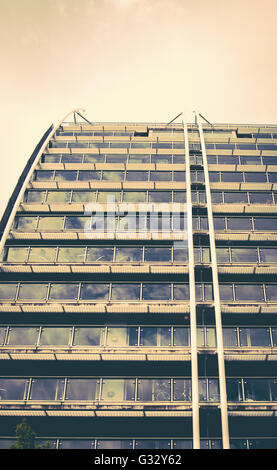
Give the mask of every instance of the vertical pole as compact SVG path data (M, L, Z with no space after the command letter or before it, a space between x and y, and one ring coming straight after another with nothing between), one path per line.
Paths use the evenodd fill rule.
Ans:
M223 337L221 315L220 295L219 288L218 274L216 254L215 237L213 219L210 184L207 159L203 129L199 114L197 116L199 133L201 145L204 171L208 218L211 260L213 284L214 298L215 319L216 325L217 351L218 363L219 382L220 398L221 418L222 433L223 449L230 449L229 437L228 416L227 401L226 382L225 369L224 356Z
M198 374L198 363L197 340L197 329L196 308L195 285L195 276L194 257L193 238L192 215L191 179L190 176L190 166L189 143L187 125L185 121L185 115L183 115L183 125L184 133L185 151L186 173L186 187L187 209L187 229L188 245L189 267L189 281L190 303L190 327L191 349L191 369L192 391L192 417L193 439L193 449L200 449L200 437L199 414L199 397Z

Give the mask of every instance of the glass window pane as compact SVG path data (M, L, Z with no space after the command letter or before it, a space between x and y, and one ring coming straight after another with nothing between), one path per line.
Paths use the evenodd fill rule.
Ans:
M42 401L43 400L54 400L61 399L60 393L62 393L62 387L59 383L59 379L51 378L40 378L38 379L32 379L31 391L30 395L30 399ZM57 389L59 385L59 390Z
M89 401L93 400L98 399L99 387L99 379L75 379L71 378L67 381L66 392L66 400L74 400Z
M241 284L243 285L235 285L235 290L236 300L245 300L258 301L262 301L264 300L263 289L262 285L255 284L253 285L245 285Z
M190 331L188 327L177 327L173 329L173 336L174 334L173 341L173 345L176 346L189 346L190 344L190 337L189 335Z
M123 181L124 177L124 172L122 171L108 171L104 170L102 173L102 180L105 181Z
M222 284L218 287L220 287L220 297L224 302L224 300L231 301L233 300L233 289L231 284Z
M149 191L149 202L155 202L159 203L162 202L171 203L172 199L172 192L170 191Z
M272 202L272 193L270 192L266 193L256 192L250 192L249 195L250 203L253 204L271 204Z
M225 226L225 217L214 217L214 227L215 231L224 231L226 227Z
M45 231L52 231L50 230L58 231L62 230L64 218L62 217L46 217L40 216L39 219L38 226L38 230Z
M110 347L118 347L129 346L129 328L125 327L119 328L121 327L108 327L107 330L107 340L106 345Z
M266 285L266 297L268 301L276 301L277 299L277 286L275 285Z
M185 171L174 171L173 174L173 181L178 181L185 182L186 180L186 175ZM198 172L198 181L204 181L204 174L200 172Z
M87 229L87 231L90 227L91 221L91 217L87 217L81 216L83 217L73 216L66 216L65 227L66 230L83 230Z
M240 158L242 166L243 165L251 165L260 164L261 162L261 158L258 156L241 156Z
M26 260L27 252L28 248L26 247L9 247L7 250L6 258L5 261L10 262L25 262Z
M127 159L127 155L121 154L123 155L117 154L107 154L106 157L106 163L113 163L111 164L118 163L126 163Z
M113 247L104 247L98 246L100 247L88 247L87 253L86 262L112 262L113 260Z
M263 328L240 328L240 345L244 347L260 347L258 346L265 347L270 347L270 338L269 329Z
M159 328L158 333L159 331L160 341L160 345L163 346L171 346L171 328L169 327L162 327L164 328Z
M250 217L227 217L227 224L228 230L243 231L251 231L252 229L252 221Z
M62 163L82 163L83 159L83 155L81 154L65 154L63 155L62 156Z
M51 300L77 300L78 296L79 283L73 283L72 284L66 283L63 283L59 284L51 284L49 298Z
M241 384L239 380L237 379L231 379L227 378L226 380L227 400L229 402L237 402L242 400L242 395Z
M150 155L145 154L147 155L141 154L143 155L135 154L130 154L129 157L129 163L150 163Z
M49 191L47 197L47 203L65 203L70 201L71 192L69 191Z
M212 328L206 328L206 335L207 337L206 342L207 340L206 346L209 347L216 347L216 329L211 327Z
M224 202L227 203L248 203L247 193L245 192L240 191L238 192L224 192Z
M40 171L35 171L34 178L37 181L48 181L53 179L54 171L50 171L38 170Z
M56 247L31 247L28 260L29 263L33 262L48 263L54 262L56 253Z
M157 346L157 328L153 327L142 327L140 330L140 346Z
M16 223L16 230L19 231L27 232L30 231L34 231L36 228L37 222L37 218L36 216L24 217L25 216L21 217L21 216L17 218Z
M98 191L97 202L100 203L119 203L121 199L121 192L119 191Z
M174 252L174 261L177 262L187 262L188 260L188 248L186 247L179 248L174 246L173 248Z
M229 347L237 347L238 345L237 331L236 328L225 328L224 326L223 331L223 341L224 347L228 348Z
M174 401L191 401L192 397L191 396L191 379L174 379L173 384L173 397Z
M135 448L138 449L170 449L170 440L162 439L146 439L140 440L142 439L137 440L136 438Z
M150 181L171 181L172 179L172 173L168 171L151 171L150 174Z
M81 293L80 298L83 300L96 300L94 301L103 300L107 300L109 296L109 284L102 284L96 283L92 284L86 283L87 284L82 284L81 289Z
M170 300L171 298L171 285L169 284L143 284L143 300Z
M218 401L220 400L219 387L219 383L218 379L209 379L208 382L208 400L211 401Z
M17 286L17 284L0 284L0 296L1 300L12 299L14 299L16 294Z
M170 401L170 379L166 378L164 379L140 379L138 382L138 400L145 401Z
M173 194L173 202L176 203L186 203L186 192L184 191L174 191Z
M189 300L189 285L187 284L174 284L174 300Z
M20 286L18 298L20 300L35 300L33 299L40 300L44 300L46 299L47 291L48 284L21 284Z
M207 401L207 383L206 379L199 379L198 383L199 389L199 401Z
M59 449L91 449L92 447L92 440L74 439L75 440L63 439L59 441Z
M217 261L220 265L220 263L226 264L224 263L229 263L229 252L228 248L216 248L216 253Z
M171 248L163 247L145 247L144 260L144 261L149 262L149 261L162 262L171 262Z
M126 174L126 181L148 181L148 172L146 171L127 171Z
M102 342L101 340L103 332L103 329L99 327L77 327L79 328L74 328L74 338L73 345L76 346L98 346L103 343Z
M34 191L27 191L26 194L26 202L30 203L34 203L36 202L41 203L44 201L45 195L45 191L38 191L32 190Z
M134 400L135 390L135 379L103 379L102 386L102 392L101 399L107 401L115 401Z
M130 300L139 300L140 298L140 284L112 284L112 300L123 300L121 301Z
M138 262L142 261L142 247L122 247L118 246L117 248L116 246L116 262Z
M267 182L267 177L266 173L258 172L245 172L245 182Z
M253 263L257 263L258 261L258 253L256 248L231 248L231 256L232 262L237 263L242 262Z
M76 171L57 170L56 169L55 176L55 181L75 181L77 177L77 171Z
M85 248L83 247L77 247L77 248L70 246L72 247L60 247L58 253L58 262L80 263L84 262Z
M95 200L95 191L73 191L73 193L72 202L76 203L83 202L94 202Z
M277 248L260 248L260 257L262 262L276 263L277 261Z
M38 339L38 335L39 329L36 327L13 327L9 329L8 344L11 345L36 345Z
M269 388L268 380L266 379L245 379L244 382L245 399L248 401L269 401L270 399Z
M211 192L212 203L215 204L219 204L223 203L223 193L221 192Z
M276 183L277 181L277 174L275 173L268 173L268 178L269 182Z
M145 191L124 191L123 194L123 202L132 203L143 203L147 202L147 192Z
M264 231L277 231L277 218L273 218L273 217L269 218L265 218L261 217L259 218L254 217L254 224L255 230Z
M243 173L237 172L221 172L221 180L224 182L243 182Z
M25 397L27 381L26 379L18 379L10 378L6 379L4 378L0 378L0 400L23 400Z
M127 440L97 440L97 449L132 449L132 442L133 441L125 439Z
M43 327L42 330L40 341L40 345L47 346L58 346L60 345L65 346L69 344L71 329L67 327Z

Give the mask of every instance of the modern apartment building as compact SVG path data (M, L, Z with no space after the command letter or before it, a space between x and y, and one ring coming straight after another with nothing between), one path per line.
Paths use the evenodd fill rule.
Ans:
M277 126L226 124L211 124L197 113L195 123L91 123L77 109L56 126L50 126L31 156L13 193L1 222L0 309L0 448L7 448L13 442L15 425L26 417L42 442L50 439L53 448L87 448L102 449L277 448L277 171Z

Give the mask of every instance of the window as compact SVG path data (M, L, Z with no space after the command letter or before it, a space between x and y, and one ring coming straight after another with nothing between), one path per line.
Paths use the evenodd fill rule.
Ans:
M9 379L1 378L0 379L0 400L22 400L25 398L27 386L27 380L25 379L7 378Z
M263 182L267 182L267 177L265 173L259 172L245 172L245 182L259 182L257 183Z
M246 284L242 284L240 285L235 285L235 292L236 300L249 301L264 301L263 286L258 284L253 284L248 285Z
M75 327L74 330L74 336L73 345L76 346L98 346L103 343L102 337L103 333L103 329L99 327Z
M248 203L248 199L247 194L248 193L240 191L238 192L224 192L224 202L227 203Z
M57 170L56 169L55 176L55 180L58 181L75 181L77 177L77 171L76 171Z
M163 247L145 247L145 255L144 260L147 262L151 261L160 262L167 262L165 263L171 262L171 248Z
M150 181L171 181L172 179L172 173L168 171L151 171L150 174Z
M174 379L173 382L173 397L174 401L190 401L192 400L191 393L191 379Z
M118 246L117 248L116 246L116 262L138 262L142 261L142 247L122 247Z
M77 300L78 296L79 284L60 283L62 284L52 284L50 288L49 300Z
M113 251L114 251L113 247L101 246L97 246L99 247L88 247L87 251L86 262L112 262L113 260Z
M149 202L154 202L161 203L159 202L171 203L172 197L172 192L170 191L149 191Z
M221 172L221 178L223 182L243 182L243 173L237 172Z
M70 201L71 193L70 191L49 191L47 197L47 203L51 204L52 203L67 203Z
M70 378L72 379L67 380L66 393L66 399L69 400L87 401L87 400L91 401L97 399L99 395L99 379L74 379Z
M272 204L272 193L268 192L269 193L255 192L251 192L249 193L250 203L255 204Z
M73 247L60 247L58 253L58 262L83 263L84 262L84 258L85 250L83 247L75 247L71 246Z
M171 288L170 284L143 284L143 300L170 300L171 298Z
M37 342L39 329L36 327L13 327L9 329L8 344L11 345L30 345L35 346Z
M97 283L91 284L87 283L81 285L81 294L80 298L83 300L92 300L96 301L101 300L107 300L109 297L109 284L103 284Z
M41 401L46 400L55 400L62 399L64 382L62 380L51 378L40 378L36 379L32 379L32 383L31 387L30 398L32 400L37 400Z
M170 379L140 379L138 382L138 400L143 401L170 401Z
M261 246L260 251L260 257L262 262L275 263L277 262L277 248L262 248Z
M135 392L135 379L103 379L102 384L102 388L101 399L107 401L115 401L134 400Z
M10 300L15 299L17 287L17 284L0 284L0 296L1 300Z
M270 218L260 217L258 218L254 217L254 224L255 230L260 231L277 231L277 218L272 217Z
M66 346L69 344L69 340L71 331L71 329L67 327L43 327L42 329L40 341L40 345L47 346Z
M252 219L249 217L227 217L227 224L228 230L241 231L251 231L252 229Z
M64 217L48 217L40 216L39 218L37 231L58 231L62 230L64 221Z
M126 174L126 181L148 181L148 172L146 171L127 171Z
M46 300L47 290L48 284L33 284L29 283L31 284L21 284L19 290L18 299L21 300Z
M11 263L21 263L26 261L27 253L27 247L9 247L8 249L7 247L6 253L4 259L4 261Z
M266 297L268 301L277 301L277 286L275 285L266 285Z
M119 300L123 301L128 300L139 300L140 298L140 284L113 284L112 287L112 300Z
M72 201L73 203L86 202L94 202L95 200L95 195L96 195L95 191L73 191Z
M269 347L271 346L269 329L265 328L240 328L239 332L240 334L240 346L245 347Z
M147 192L145 191L124 191L123 196L123 202L132 203L146 203L147 201Z
M248 263L254 263L258 262L258 253L256 248L231 248L231 258L232 262L237 263L245 262Z

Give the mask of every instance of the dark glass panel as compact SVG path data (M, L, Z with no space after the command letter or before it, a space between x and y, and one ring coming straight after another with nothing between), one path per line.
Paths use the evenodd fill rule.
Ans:
M44 400L53 400L62 399L63 387L62 381L58 379L52 378L39 378L37 379L32 379L32 382L30 395L30 399L35 400L43 401Z
M27 381L26 379L6 378L8 379L2 378L0 378L0 400L23 400L25 397Z
M255 204L272 204L272 193L270 192L266 193L258 192L250 192L249 195L250 203Z
M76 346L99 346L101 343L101 338L102 328L98 327L77 327L79 328L74 328L74 336L73 345Z
M277 248L265 248L261 247L260 250L260 258L262 262L275 263L277 262Z
M58 181L75 181L77 177L77 171L76 171L57 170L56 169L55 176L55 180Z
M248 203L247 193L239 191L240 192L224 192L224 202L227 203Z
M251 217L227 217L227 224L228 230L241 231L251 231L252 229L252 221Z
M66 399L68 400L89 401L93 400L98 399L99 387L99 379L75 379L71 378L67 381L66 392Z
M236 300L259 301L263 301L264 299L263 289L262 285L258 284L242 284L238 285L235 285L235 290Z
M187 284L175 284L174 287L174 300L189 300L189 285Z
M171 262L171 248L169 247L145 247L144 257L144 261L149 262L149 261L162 262L167 262L165 263Z
M105 181L123 181L124 179L124 171L112 171L104 170L102 174L102 180Z
M265 173L259 172L245 172L245 181L248 182L267 182L267 177Z
M262 217L254 217L254 229L258 231L277 231L277 218L273 217L268 218Z
M174 401L190 401L192 400L191 393L191 379L174 379L173 382L173 397Z
M60 247L58 253L58 262L83 263L84 262L85 248L83 247L76 247L72 246L70 247Z
M243 173L239 172L221 172L221 180L224 182L243 182Z
M172 199L172 192L170 191L149 191L149 202L155 202L159 203L162 202L171 203Z
M170 401L170 381L169 377L164 379L140 379L138 382L138 400L143 401Z
M266 379L244 379L244 383L245 399L247 401L269 401L270 399L269 386L268 380Z
M112 300L118 300L122 301L129 300L139 300L140 298L140 284L112 284Z
M169 284L143 284L143 300L170 300L171 298L171 285Z
M231 248L231 258L232 262L238 263L240 262L253 263L257 263L258 261L258 255L257 248Z
M142 261L142 247L123 247L119 246L117 247L116 248L116 262L138 262Z
M107 300L109 296L109 284L104 284L94 283L92 284L86 283L81 285L81 293L80 298L83 300L92 300L96 301L101 300Z
M140 330L140 346L157 346L157 328L153 327L142 327Z
M72 284L66 283L63 283L59 284L51 284L49 298L51 300L77 300L78 296L79 283L73 283Z
M112 262L113 260L113 255L114 247L98 246L96 247L88 247L87 251L86 262Z

